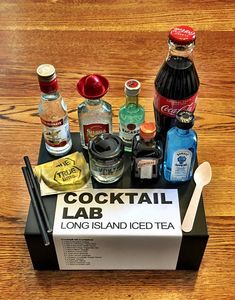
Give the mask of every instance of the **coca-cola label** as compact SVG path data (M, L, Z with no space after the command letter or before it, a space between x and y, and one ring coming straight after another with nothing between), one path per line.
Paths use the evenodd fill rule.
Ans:
M89 141L90 140L99 134L106 133L110 132L109 131L109 124L106 124L99 123L95 124L83 125L83 129L84 135L85 144L87 145Z
M184 110L192 112L194 112L194 111L196 107L197 93L196 93L191 97L186 99L180 100L175 100L166 98L161 95L156 91L154 99L154 103L155 109L157 109L160 113L161 114L174 118L178 112Z

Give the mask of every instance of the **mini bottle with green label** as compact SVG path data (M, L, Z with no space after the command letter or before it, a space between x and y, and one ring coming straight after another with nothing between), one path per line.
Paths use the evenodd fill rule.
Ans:
M197 147L197 137L196 132L192 129L194 122L194 117L192 112L184 111L179 111L176 116L176 122L175 127L171 128L167 133L165 150L164 163L164 176L167 181L176 183L179 182L184 182L190 180L192 177L194 164L195 162Z
M145 112L143 107L138 103L138 99L141 86L140 81L133 79L131 79L125 82L125 89L124 89L126 97L126 103L120 108L119 113L119 137L124 141L125 151L132 151L132 141L135 134L139 133L140 129L140 125L144 122Z

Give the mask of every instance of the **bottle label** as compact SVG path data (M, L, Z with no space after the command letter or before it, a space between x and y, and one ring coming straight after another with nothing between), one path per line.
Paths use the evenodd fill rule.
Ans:
M113 160L108 162L106 162L102 165L95 163L95 162L91 164L92 168L92 172L96 174L98 176L105 176L110 177L108 176L113 176L117 175L118 176L120 175L120 171L122 171L123 167L123 163L121 162L117 162L117 160ZM112 161L112 165L111 163Z
M57 121L49 121L43 120L41 117L41 123L47 127L58 127L63 125L64 124L64 120L62 119L61 119Z
M83 125L83 131L84 135L85 145L87 145L89 141L90 140L99 134L105 133L109 133L109 124L96 123L96 124Z
M191 166L192 158L192 153L191 151L186 149L181 149L183 150L178 150L175 152L174 153L172 161L171 180L172 181L176 181L187 180L189 176Z
M120 124L119 127L119 135L120 137L125 143L130 144L132 143L133 138L135 134L139 133L140 129L140 124Z
M196 105L197 97L197 93L196 93L191 97L186 99L180 100L175 100L166 98L161 95L156 91L155 93L154 102L155 109L157 109L161 114L174 118L178 112L184 110L192 112L194 112Z
M48 121L41 118L41 122L44 126L43 131L45 141L49 146L54 147L62 147L66 145L69 142L70 138L69 125L68 118L67 116L62 119L55 121Z
M136 161L137 168L139 169L139 177L142 179L152 179L153 177L153 166L157 164L157 159L151 158L137 158Z

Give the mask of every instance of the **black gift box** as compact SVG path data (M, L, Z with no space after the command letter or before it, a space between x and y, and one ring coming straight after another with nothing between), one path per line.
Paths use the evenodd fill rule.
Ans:
M206 221L203 202L203 198L201 197L192 231L188 233L183 232L182 240L176 269L188 269L197 270L199 267L205 250L208 238L207 226ZM42 270L49 269L54 270L59 268L58 262L52 236L50 233L49 237L51 242L49 246L44 246L36 220L32 205L31 203L30 205L25 230L25 237L33 265L34 269ZM156 188L167 189L169 188L178 189L181 220L182 221L186 211L195 186L193 179L189 182L177 185L167 183L162 177L159 180L153 183L148 183L148 188ZM110 188L146 188L146 183L144 182L133 180L130 175L130 154L126 153L125 156L125 169L123 177L117 182L109 185ZM54 222L57 195L54 195L42 197L49 219L51 226ZM39 155L38 164L39 164L56 159L46 151L43 138L42 140ZM73 146L70 153L77 151L83 151L85 157L88 159L87 151L81 148L79 133L72 133ZM107 185L101 184L92 179L93 188L107 188Z

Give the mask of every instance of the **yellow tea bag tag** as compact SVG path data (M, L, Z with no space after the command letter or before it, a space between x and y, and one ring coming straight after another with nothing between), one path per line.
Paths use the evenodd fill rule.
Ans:
M51 188L57 191L65 191L74 190L78 189L82 187L86 184L90 177L89 167L82 153L76 152L71 154L53 161L39 165L34 168L35 175L38 177L39 181L43 180L46 185Z

